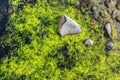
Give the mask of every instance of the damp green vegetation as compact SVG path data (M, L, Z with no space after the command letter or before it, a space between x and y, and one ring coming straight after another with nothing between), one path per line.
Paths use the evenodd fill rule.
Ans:
M21 4L25 4L18 11L12 14L9 18L7 25L7 34L2 37L1 36L1 41L0 45L7 47L7 51L2 52L6 55L0 59L0 80L119 80L120 78L120 57L118 53L114 51L106 52L105 46L106 44L106 40L104 37L104 26L102 26L102 23L91 24L89 16L82 16L79 9L77 9L75 5L76 5L77 1L75 0L39 0L34 4L29 4L29 3L17 0L13 0L13 1L9 3L18 6ZM61 15L65 15L64 14L70 17L74 20L79 24L81 25L82 31L80 34L72 35L68 35L64 37L61 37L57 30ZM90 39L94 40L94 45L92 46L85 46L84 42L85 42L86 39Z

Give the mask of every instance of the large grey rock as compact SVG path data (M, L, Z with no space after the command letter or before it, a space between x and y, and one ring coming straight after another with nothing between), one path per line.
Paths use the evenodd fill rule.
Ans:
M82 31L79 24L78 24L69 17L68 17L64 15L63 17L62 15L61 22L60 20L58 31L62 37L66 35L72 34L76 34L81 32Z
M107 32L107 33L110 37L112 35L112 31L110 23L107 23L105 26L105 28Z

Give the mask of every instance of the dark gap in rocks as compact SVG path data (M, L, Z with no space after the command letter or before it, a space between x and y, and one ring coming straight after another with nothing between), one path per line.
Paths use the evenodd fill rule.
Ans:
M97 80L97 79L96 75L87 75L86 78L82 79L85 80Z
M9 46L5 46L3 42L4 42L4 39L1 38L5 35L6 35L6 25L8 21L9 14L8 11L9 5L8 0L0 0L0 60L6 55L8 54L9 50Z
M34 4L38 1L36 0L27 0L27 2L31 4Z
M0 36L4 35L6 32L6 24L8 21L9 14L8 13L9 3L8 5L8 0L0 0Z

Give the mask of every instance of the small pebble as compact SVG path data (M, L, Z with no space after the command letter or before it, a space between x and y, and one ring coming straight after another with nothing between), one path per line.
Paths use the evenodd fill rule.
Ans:
M97 8L97 6L93 6L92 9L94 12Z
M90 39L89 39L85 41L85 45L89 45L87 46L93 45L94 41Z
M112 42L108 42L107 44L107 48L108 50L112 50L114 47L114 43Z

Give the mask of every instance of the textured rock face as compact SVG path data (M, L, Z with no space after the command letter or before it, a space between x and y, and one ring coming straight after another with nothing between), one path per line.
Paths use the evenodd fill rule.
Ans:
M65 16L62 16L59 26L58 32L59 32L62 37L69 34L76 34L81 32L82 31L79 24L78 24L69 17L68 17L64 15Z

